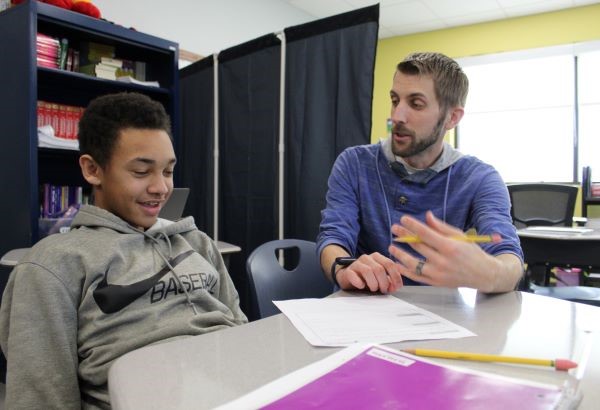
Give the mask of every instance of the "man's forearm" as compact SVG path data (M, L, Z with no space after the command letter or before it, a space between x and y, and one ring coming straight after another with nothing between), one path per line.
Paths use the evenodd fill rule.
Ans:
M498 263L499 267L494 273L494 276L492 282L493 285L488 289L481 289L487 293L498 293L511 291L516 289L517 285L523 274L523 265L520 259L515 254L502 254L495 257Z

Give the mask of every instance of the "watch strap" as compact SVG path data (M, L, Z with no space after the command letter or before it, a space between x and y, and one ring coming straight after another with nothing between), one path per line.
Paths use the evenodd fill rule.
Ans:
M339 288L341 288L337 280L337 274L339 270L335 270L338 265L345 267L351 265L355 260L356 262L356 258L355 258L347 256L343 257L336 257L332 265L330 273L332 280L335 286Z

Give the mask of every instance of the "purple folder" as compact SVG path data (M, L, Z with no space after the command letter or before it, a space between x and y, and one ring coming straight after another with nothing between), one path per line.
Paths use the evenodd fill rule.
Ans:
M517 381L479 373L473 373L430 363L401 353L375 347L370 347L333 370L262 408L269 409L300 409L313 408L342 409L481 409L489 410L494 409L552 409L561 399L561 391L556 387L521 383Z

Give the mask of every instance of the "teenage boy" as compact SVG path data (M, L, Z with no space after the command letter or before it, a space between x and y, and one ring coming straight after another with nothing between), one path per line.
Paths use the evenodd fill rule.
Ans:
M137 348L176 337L201 334L245 323L247 319L240 309L238 296L215 243L196 227L191 216L174 223L158 218L159 211L172 192L176 159L171 139L170 121L162 105L141 94L121 93L99 97L90 103L79 123L80 165L84 178L93 188L94 206L82 206L72 223L70 232L50 236L36 244L12 272L3 297L0 312L0 344L7 358L6 408L51 408L55 409L110 408L107 386L107 371L115 359Z

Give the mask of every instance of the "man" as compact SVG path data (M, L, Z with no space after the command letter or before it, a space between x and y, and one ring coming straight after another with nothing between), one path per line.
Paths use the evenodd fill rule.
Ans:
M398 64L390 93L391 103L392 136L381 143L347 148L337 159L330 174L326 208L322 213L322 220L317 242L322 268L328 277L342 289L364 289L374 292L394 292L404 284L422 284L451 287L465 286L488 292L502 292L514 289L522 274L522 252L510 215L510 203L506 186L497 172L490 166L471 156L462 155L442 139L447 131L453 129L463 117L468 87L467 77L455 61L439 53L414 53ZM464 232L473 228L479 233L502 237L500 241L479 245L464 240ZM421 243L397 244L392 235L399 237L417 235Z
M0 311L0 343L7 358L6 408L51 408L56 409L109 408L107 373L112 362L125 353L150 344L176 337L201 334L245 323L247 319L240 309L238 296L215 244L208 236L197 229L191 216L173 223L156 217L173 190L173 175L176 159L171 139L170 121L162 105L141 94L123 93L99 97L90 103L79 124L80 166L84 177L93 188L95 206L83 206L76 215L69 233L52 235L37 243L12 272L4 294Z

